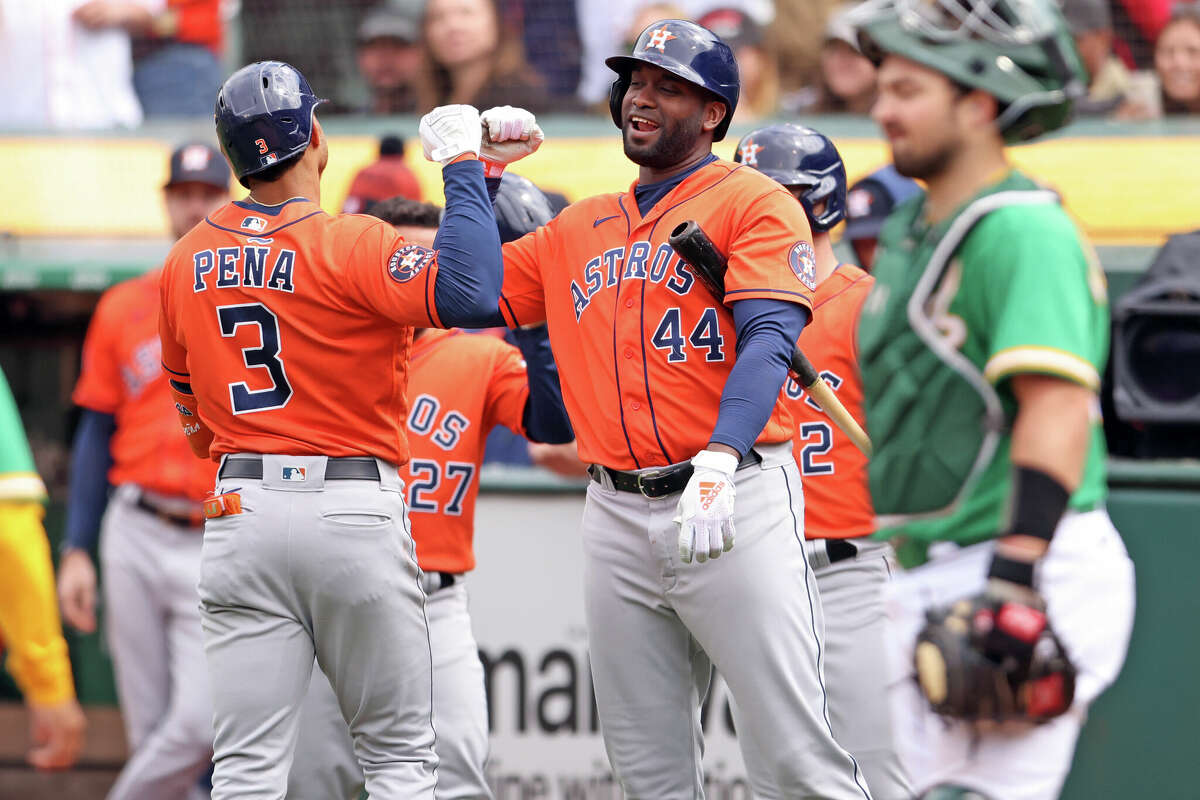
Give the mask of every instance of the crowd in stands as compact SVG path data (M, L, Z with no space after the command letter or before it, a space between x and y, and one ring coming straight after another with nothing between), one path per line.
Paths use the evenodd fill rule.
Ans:
M133 128L146 119L208 116L217 84L234 63L275 57L296 64L332 102L327 112L353 114L419 114L441 104L520 105L540 114L603 112L611 76L603 58L629 46L646 24L662 18L691 18L717 32L735 49L742 74L743 98L736 121L820 113L867 114L874 99L874 67L861 53L847 16L855 5L823 0L463 0L239 0L0 0L0 130ZM1189 0L1062 0L1062 7L1091 76L1088 96L1077 106L1081 115L1142 119L1200 113L1200 1ZM227 52L228 38L238 42L237 53Z

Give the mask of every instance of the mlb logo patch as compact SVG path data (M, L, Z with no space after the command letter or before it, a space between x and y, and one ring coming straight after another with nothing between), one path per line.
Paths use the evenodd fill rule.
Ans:
M407 244L398 249L389 260L387 270L392 279L399 283L405 283L416 277L434 258L435 252L427 248L413 244Z
M267 166L275 163L279 160L275 153L268 153L260 159L262 166Z
M247 216L242 221L239 227L245 230L250 230L256 232L262 232L267 226L267 222L264 218L253 216Z
M789 250L788 260L790 268L803 285L811 291L816 291L816 280L815 253L811 244L805 241L799 241Z
M297 466L285 466L281 468L281 476L283 481L290 481L301 482L306 480L306 468Z

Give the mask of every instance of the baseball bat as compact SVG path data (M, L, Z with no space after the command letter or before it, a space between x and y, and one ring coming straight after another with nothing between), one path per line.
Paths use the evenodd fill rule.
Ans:
M694 271L704 285L723 306L725 296L724 277L727 261L695 220L688 220L673 228L668 242L675 251ZM861 452L870 456L872 447L868 435L847 410L827 383L818 373L800 348L796 345L789 366L801 384L823 411L851 440Z

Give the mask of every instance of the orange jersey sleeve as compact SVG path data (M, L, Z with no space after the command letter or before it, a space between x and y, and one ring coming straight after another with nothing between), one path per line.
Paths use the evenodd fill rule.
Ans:
M315 203L299 198L272 208L242 201L229 202L177 242L168 257L163 276L164 367L189 381L198 404L198 415L213 432L212 456L235 452L377 456L398 465L408 460L408 442L399 422L407 417L406 382L412 325L438 324L432 305L437 253L405 242L383 221L359 215L328 216Z
M158 321L160 270L155 271L116 285L104 293L88 326L81 371L73 395L74 402L82 407L114 416L116 427L109 445L113 463L106 479L112 484L134 483L152 491L199 500L212 488L216 467L197 461L181 434L167 380L160 365L161 346Z
M518 349L493 336L426 330L414 342L408 391L410 407L404 423L413 450L405 478L411 525L420 565L425 571L464 572L474 569L473 540L475 505L478 491L478 476L489 432L498 422L521 433L523 408L529 392L523 359Z
M567 208L542 229L504 247L505 277L501 309L509 325L532 323L543 309L581 459L622 470L662 465L684 461L706 446L717 417L722 391L736 357L736 336L732 316L721 299L714 298L667 243L672 230L687 219L695 220L728 260L727 301L756 297L777 298L811 307L812 280L799 256L791 258L801 244L811 250L804 211L779 184L752 168L717 160L694 171L643 216L632 191L591 197ZM778 402L758 442L790 441L795 426L785 405Z
M499 302L501 312L510 328L539 323L546 320L545 298L541 266L554 264L556 259L554 245L557 240L556 217L544 226L514 241L504 244L502 248L504 263L504 280Z
M795 418L794 456L801 472L805 498L805 529L807 538L848 538L868 535L873 532L873 512L867 481L867 458L821 410L792 376L784 385L783 398ZM855 345L855 332L859 315L874 280L858 267L843 264L817 288L814 319L802 332L798 344L853 417L864 426L863 391Z

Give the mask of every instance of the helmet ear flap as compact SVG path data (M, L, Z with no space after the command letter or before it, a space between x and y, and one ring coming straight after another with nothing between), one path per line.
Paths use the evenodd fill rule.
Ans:
M621 75L611 84L609 92L609 107L611 116L614 123L618 128L622 128L622 116L621 109L624 97L630 84L630 79L629 75Z

